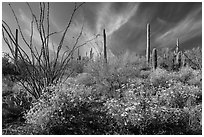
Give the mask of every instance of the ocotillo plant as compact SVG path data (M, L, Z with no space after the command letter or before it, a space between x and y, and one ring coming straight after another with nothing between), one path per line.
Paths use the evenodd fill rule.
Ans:
M146 62L148 66L150 62L150 25L148 22L147 27L147 41L146 54Z
M157 51L155 47L152 52L152 64L154 71L157 67Z
M106 33L104 28L103 32L104 40L104 58L106 64L107 62L107 53L106 40Z

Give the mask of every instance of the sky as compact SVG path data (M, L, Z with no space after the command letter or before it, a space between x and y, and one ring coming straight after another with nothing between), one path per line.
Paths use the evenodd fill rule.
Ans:
M175 48L177 38L179 38L181 50L189 49L193 47L202 46L202 2L191 3L193 2L167 2L163 3L159 2L131 3L120 2L112 3L98 2L96 3L88 2L82 5L74 16L70 29L69 29L65 39L63 50L66 50L67 46L73 46L83 26L83 32L79 41L79 45L84 43L94 38L96 38L93 41L89 42L84 46L80 48L80 53L83 57L92 47L95 53L100 53L103 48L103 29L106 29L108 51L114 55L118 55L126 51L131 54L144 54L146 47L146 27L148 22L150 24L151 32L151 49L156 48L160 49L165 48ZM74 8L74 3L70 2L50 2L50 25L51 23L50 31L62 31L66 26L70 18ZM22 31L28 39L30 35L30 31L31 13L26 3L20 2L14 3L13 1L12 6L17 16L22 27ZM2 5L2 18L11 28L14 33L16 28L17 28L15 20L10 8L5 1ZM62 35L62 33L53 36L50 40L49 47L50 51L56 51L57 46ZM40 39L35 26L33 40L36 47L40 49ZM39 15L39 3L34 3L29 3L36 16ZM9 50L3 40L2 49L5 53ZM25 47L21 40L18 40L22 47ZM77 3L78 6L81 3Z

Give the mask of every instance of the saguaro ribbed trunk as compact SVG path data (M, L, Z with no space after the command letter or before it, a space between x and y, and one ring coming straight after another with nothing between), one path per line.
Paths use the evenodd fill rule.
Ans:
M147 41L146 54L146 62L148 66L150 62L150 25L148 22L147 27Z
M90 59L94 58L93 57L93 49L91 47L90 54Z
M177 37L176 48L175 50L176 54L178 54L179 50L179 39Z
M153 69L154 71L157 67L157 51L155 47L152 52L152 61Z
M106 33L104 28L103 32L104 40L104 58L106 64L107 62L107 53L106 40Z
M15 50L15 65L18 59L18 29L16 29L16 37Z
M78 47L78 60L81 60L80 51Z

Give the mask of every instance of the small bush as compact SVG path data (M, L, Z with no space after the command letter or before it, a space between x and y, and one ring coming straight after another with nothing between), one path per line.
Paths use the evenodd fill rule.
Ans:
M190 129L189 130L193 131L194 134L198 134L202 133L202 106L200 103L199 105L195 105L197 106L190 108L192 109L187 109L188 112L190 116L189 119L189 125Z
M149 78L150 82L152 83L154 87L165 87L166 86L166 82L168 79L168 74L169 74L166 70L158 68L154 71L152 71L148 78Z

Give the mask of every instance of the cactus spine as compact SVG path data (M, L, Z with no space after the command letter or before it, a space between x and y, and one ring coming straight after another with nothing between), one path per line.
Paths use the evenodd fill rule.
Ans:
M155 47L152 52L152 61L153 69L154 71L157 67L157 51Z
M148 22L147 27L147 41L146 54L146 62L148 66L150 62L150 25Z
M107 63L107 53L106 40L106 33L104 28L103 32L104 40L104 55L105 63Z

